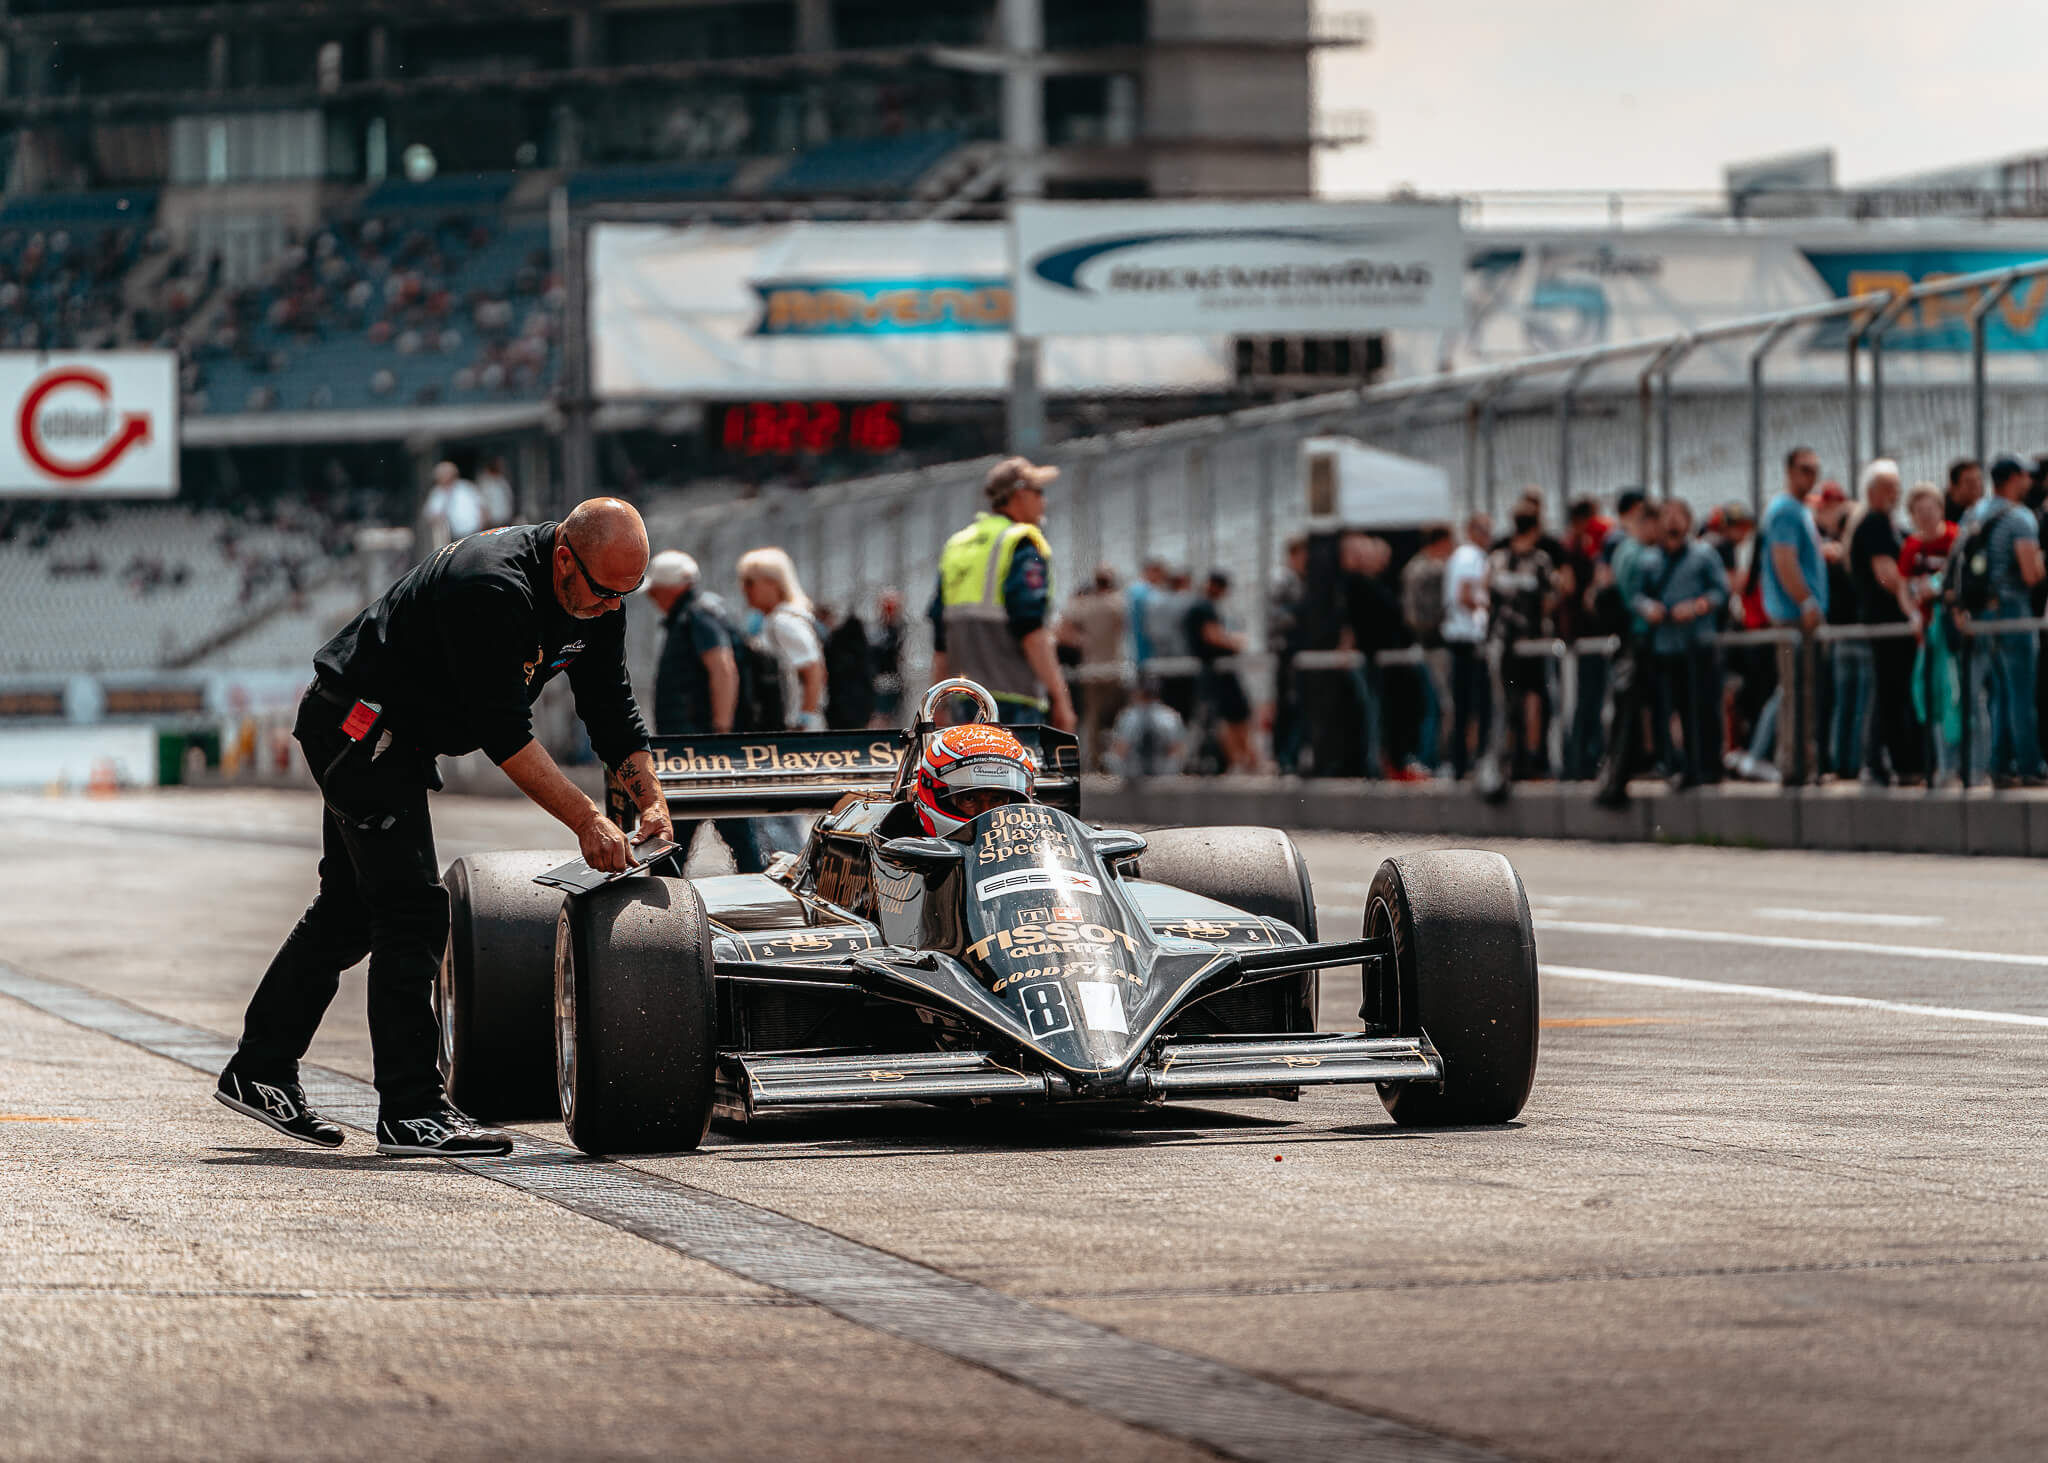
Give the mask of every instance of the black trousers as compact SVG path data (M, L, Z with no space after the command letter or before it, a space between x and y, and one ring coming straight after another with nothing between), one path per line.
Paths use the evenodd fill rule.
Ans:
M383 727L354 742L339 730L344 710L315 690L302 701L295 732L325 801L318 894L274 957L250 1003L234 1066L254 1076L292 1079L338 989L340 973L369 955L368 1005L375 1083L384 1112L416 1112L442 1099L443 1085L436 1063L439 1035L431 994L447 938L450 902L440 880L427 802L428 787L439 784L431 757L394 740L377 756Z
M1871 717L1866 732L1866 766L1880 770L1885 764L1876 754L1881 747L1888 755L1893 776L1917 776L1924 772L1923 737L1912 704L1912 674L1918 650L1916 642L1902 637L1872 640L1874 691Z
M1690 783L1709 783L1721 781L1721 706L1722 676L1714 647L1696 645L1684 653L1658 656L1654 704L1659 744L1668 744L1672 718L1679 720L1681 743L1676 750L1676 770Z

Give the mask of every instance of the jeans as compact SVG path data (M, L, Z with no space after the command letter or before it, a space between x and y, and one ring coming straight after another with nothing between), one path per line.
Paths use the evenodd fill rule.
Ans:
M2031 632L1972 636L1971 655L1971 774L1974 781L1989 775L2040 776L2043 771L2035 698L2037 635ZM2026 617L2027 609L2023 606L2016 610L2003 610L1980 617L1988 622Z
M1474 755L1468 743L1468 732L1476 730L1477 755L1484 756L1489 749L1492 710L1491 674L1481 646L1467 642L1450 642L1453 713L1449 756L1454 777L1462 779L1470 769Z
M1840 778L1854 777L1863 767L1864 735L1875 682L1874 659L1869 641L1845 640L1832 646L1834 698L1830 748L1832 769Z
M1924 751L1921 734L1913 715L1911 678L1916 654L1913 640L1901 637L1872 642L1873 691L1866 749L1866 765L1881 776L1888 765L1891 776L1913 777L1923 771Z
M1384 685L1382 668L1369 660L1352 671L1353 684L1360 708L1360 751L1363 776L1370 779L1381 776L1383 748L1382 706Z
M1568 780L1590 780L1598 775L1604 743L1602 719L1610 669L1610 657L1597 654L1582 654L1577 657L1575 699L1571 721L1565 736L1563 777Z

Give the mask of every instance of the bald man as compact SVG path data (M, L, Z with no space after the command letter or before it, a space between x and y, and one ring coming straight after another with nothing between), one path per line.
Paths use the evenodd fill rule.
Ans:
M510 1152L509 1135L482 1127L450 1104L437 1066L438 1030L430 996L447 937L449 908L435 853L426 793L440 786L434 758L483 750L526 795L573 832L592 867L618 871L631 861L625 834L561 771L533 734L530 707L550 678L565 671L594 749L619 775L641 809L641 839L672 831L624 663L622 600L639 588L650 560L644 526L633 507L612 498L580 503L563 522L493 528L439 549L361 613L315 655L316 680L302 701L294 729L325 803L318 895L277 953L249 1006L240 1045L217 1083L216 1100L295 1139L331 1148L344 1141L340 1127L309 1110L297 1071L344 971L368 954L368 1010L379 1104L377 1150L392 1155L492 1156Z

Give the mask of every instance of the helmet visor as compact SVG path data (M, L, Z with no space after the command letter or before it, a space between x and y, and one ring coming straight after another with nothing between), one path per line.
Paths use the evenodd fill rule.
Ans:
M1028 768L1008 758L985 757L966 759L936 774L936 802L940 808L953 816L965 819L977 816L994 807L1029 800L1032 787L1032 774Z

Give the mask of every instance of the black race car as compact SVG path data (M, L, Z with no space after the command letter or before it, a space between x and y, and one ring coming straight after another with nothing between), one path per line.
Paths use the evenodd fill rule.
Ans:
M1385 860L1370 883L1360 938L1319 944L1308 869L1286 833L1260 828L1177 829L1141 835L1082 822L1076 741L1050 728L1013 728L1039 766L1036 803L992 808L952 838L927 837L907 796L908 780L944 696L966 694L994 714L981 688L958 681L932 688L909 731L661 738L655 763L677 819L822 811L805 849L767 874L684 878L678 852L609 878L558 852L505 852L459 858L446 873L454 917L437 991L444 1075L459 1106L498 1121L562 1116L573 1143L591 1154L670 1152L697 1147L713 1116L744 1123L774 1112L895 1101L1013 1105L1295 1096L1307 1085L1371 1083L1401 1125L1498 1124L1518 1114L1531 1087L1538 1047L1538 969L1526 894L1507 859L1484 851L1425 852ZM1336 966L1362 966L1364 1032L1316 1032L1318 973Z

